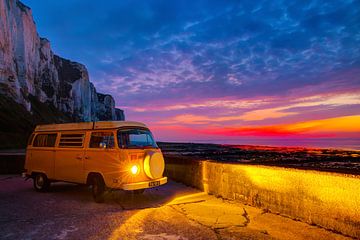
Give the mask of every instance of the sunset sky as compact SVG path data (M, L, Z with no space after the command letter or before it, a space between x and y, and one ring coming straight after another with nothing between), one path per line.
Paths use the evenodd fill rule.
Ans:
M156 1L110 0L100 2L93 0L65 0L59 1L23 0L33 11L34 18L40 35L49 39L55 53L66 58L86 64L91 79L98 91L113 95L119 108L124 108L127 120L137 120L148 124L159 141L209 141L218 142L229 140L247 143L245 139L288 139L321 138L327 139L360 138L360 1L193 1L178 1L160 0Z

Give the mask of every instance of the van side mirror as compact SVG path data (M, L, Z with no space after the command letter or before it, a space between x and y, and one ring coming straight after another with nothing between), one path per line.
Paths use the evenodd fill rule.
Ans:
M100 148L105 149L107 147L106 143L102 142L100 142L99 147Z

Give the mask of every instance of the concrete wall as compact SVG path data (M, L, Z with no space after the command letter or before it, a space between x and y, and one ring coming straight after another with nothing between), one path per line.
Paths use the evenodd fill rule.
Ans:
M210 194L228 199L240 201L261 208L268 209L272 212L277 212L308 223L313 224L354 237L360 238L360 176L323 172L308 170L300 170L288 168L214 162L210 161L190 160L192 159L166 157L166 172L167 176L175 180L200 189Z
M0 174L20 174L23 172L25 159L25 153L1 153L0 151Z

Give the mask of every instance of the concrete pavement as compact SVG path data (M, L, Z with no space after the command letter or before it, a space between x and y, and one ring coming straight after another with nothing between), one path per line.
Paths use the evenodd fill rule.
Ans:
M260 209L210 196L195 189L171 181L167 185L145 191L144 195L134 195L119 191L108 193L104 204L97 204L93 202L88 187L62 183L53 184L51 192L47 193L38 193L33 190L31 180L25 181L18 176L10 176L0 175L0 239L168 239L172 240L191 239L318 239L350 239L341 235Z

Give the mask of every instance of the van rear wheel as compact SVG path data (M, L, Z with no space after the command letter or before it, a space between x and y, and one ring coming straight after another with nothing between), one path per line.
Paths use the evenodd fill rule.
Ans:
M93 198L95 202L100 203L104 202L105 185L103 180L102 177L98 176L94 176L92 179L92 192Z
M40 192L44 192L48 191L50 186L50 182L45 174L41 173L37 173L39 174L36 174L33 180L33 184L36 191Z

